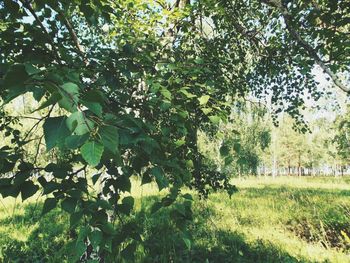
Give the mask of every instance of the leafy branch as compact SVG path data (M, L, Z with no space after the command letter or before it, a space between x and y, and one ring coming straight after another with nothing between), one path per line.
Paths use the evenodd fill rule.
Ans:
M287 28L291 35L297 42L300 46L304 48L307 52L315 61L321 68L325 73L327 73L332 80L335 85L342 90L347 93L350 93L350 88L344 85L339 78L323 61L318 55L316 50L311 47L300 35L296 29L292 26L292 16L288 11L286 7L278 0L262 0L262 1L270 6L277 8L281 13L287 27Z
M56 45L51 37L49 33L38 16L33 8L30 3L30 1L22 0L20 0L23 6L24 7L28 10L37 22L42 30L45 34L47 38L47 39L52 47L53 52L55 57L56 58L58 63L61 64L61 61L58 49L57 49Z

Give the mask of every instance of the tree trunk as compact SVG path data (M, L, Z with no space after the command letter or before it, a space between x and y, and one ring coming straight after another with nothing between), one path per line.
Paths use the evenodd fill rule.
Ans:
M288 175L289 177L291 173L291 169L290 160L288 160Z

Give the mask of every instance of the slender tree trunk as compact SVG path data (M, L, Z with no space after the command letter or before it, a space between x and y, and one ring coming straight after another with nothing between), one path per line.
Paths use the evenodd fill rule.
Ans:
M289 177L291 173L291 169L290 160L288 160L288 175Z

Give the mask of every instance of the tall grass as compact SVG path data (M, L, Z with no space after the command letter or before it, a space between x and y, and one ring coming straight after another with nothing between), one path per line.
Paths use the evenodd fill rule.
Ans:
M137 197L135 204L135 211L132 217L144 230L143 245L138 248L135 262L330 262L350 262L350 180L345 178L305 178L285 177L272 179L271 177L234 179L234 182L240 190L230 199L226 193L213 193L207 200L200 200L197 196L193 202L194 220L189 226L193 241L189 250L176 227L170 219L170 209L162 209L154 214L150 214L150 208L155 199L159 199L163 193L159 194L155 185L141 186L139 181L133 181L132 194ZM43 218L40 217L41 201L36 205L35 198L23 204L13 199L3 199L0 204L0 262L67 262L64 246L70 239L67 214L56 209Z

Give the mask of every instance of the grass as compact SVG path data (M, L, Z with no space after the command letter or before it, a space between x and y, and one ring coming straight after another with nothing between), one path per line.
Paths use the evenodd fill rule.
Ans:
M135 261L146 262L312 262L350 262L350 178L310 178L282 177L273 179L269 178L248 178L234 181L240 191L230 198L224 193L214 193L206 200L196 199L193 205L194 219L190 226L193 241L191 250L187 249L178 231L169 218L170 209L164 209L152 215L148 211L153 201L159 198L156 186L139 187L136 181L133 186L133 195L138 197L135 204L136 211L132 216L144 228L143 247L138 249ZM36 209L34 200L16 205L13 199L3 199L0 204L0 262L65 262L64 244L69 241L68 216L57 209L42 218L39 217L41 203Z

